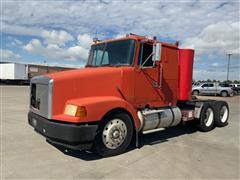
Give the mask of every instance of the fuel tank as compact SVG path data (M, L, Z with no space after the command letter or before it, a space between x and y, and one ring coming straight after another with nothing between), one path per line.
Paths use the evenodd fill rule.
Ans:
M141 111L138 111L138 116L141 122L141 131L143 132L147 131L161 128L165 128L178 125L181 121L181 117L182 115L180 109L177 107L163 107L165 108L151 109L145 109Z

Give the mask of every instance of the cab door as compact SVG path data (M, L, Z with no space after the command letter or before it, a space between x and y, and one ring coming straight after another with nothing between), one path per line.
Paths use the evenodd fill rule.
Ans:
M200 92L205 94L208 93L208 83L206 83L202 85L201 88Z
M208 89L209 93L214 94L218 93L217 92L217 88L216 84L212 83L209 83L208 85Z
M153 52L153 44L143 42L140 47L138 63L139 66L135 68L135 91L134 89L135 97L135 105L140 108L148 107L155 107L174 106L176 105L179 91L179 70L178 65L179 61L178 54L178 48L162 44L160 48L161 48L161 53L159 61L153 62L152 58Z
M135 105L140 108L142 108L146 106L151 106L158 102L158 99L160 91L161 91L159 87L157 87L158 85L159 79L159 65L152 61L153 51L153 44L149 43L141 43L138 57L138 64L139 66L135 68L135 86L134 92L135 96Z

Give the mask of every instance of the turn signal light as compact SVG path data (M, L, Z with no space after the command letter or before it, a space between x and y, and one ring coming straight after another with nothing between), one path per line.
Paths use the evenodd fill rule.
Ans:
M82 106L78 106L70 104L67 104L65 108L64 113L66 115L78 117L83 117L87 116L87 114L86 107Z
M77 108L77 111L75 116L80 117L86 117L87 115L86 107L81 106Z

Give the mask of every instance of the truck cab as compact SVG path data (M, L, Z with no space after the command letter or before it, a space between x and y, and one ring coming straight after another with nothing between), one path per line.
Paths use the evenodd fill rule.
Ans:
M171 44L158 41L155 37L151 38L130 34L122 38L100 41L96 40L91 47L88 60L85 68L49 74L42 76L36 77L31 80L30 107L28 115L29 124L38 132L44 136L52 143L61 145L68 148L82 150L94 148L97 152L103 156L110 156L119 154L125 151L133 139L136 139L136 146L138 143L138 134L154 132L164 128L175 126L184 121L188 121L197 119L205 123L200 123L200 127L202 131L209 131L213 128L215 112L211 103L196 101L191 101L191 87L194 50L188 49L179 49L178 44ZM220 104L217 109L224 107L225 116L218 117L219 124L224 127L227 123L228 115L228 106L225 102Z

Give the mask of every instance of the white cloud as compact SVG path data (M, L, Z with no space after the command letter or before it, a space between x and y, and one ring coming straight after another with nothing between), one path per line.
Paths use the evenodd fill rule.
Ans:
M219 67L219 63L215 63L217 62L213 63L210 65L213 67Z
M88 49L85 48L80 46L74 46L67 49L67 54L69 58L74 60L75 59L82 59L86 60L86 59L88 56L88 51L89 53Z
M78 35L77 40L78 38L78 44L83 47L87 49L89 49L91 44L92 44L92 37L91 36L87 34L82 34L84 35Z
M17 54L10 50L4 49L0 49L0 53L1 57L0 59L2 60L17 59L21 57L19 54Z
M34 39L30 41L24 48L26 50L33 53L40 54L44 51L44 47L42 45L41 41L37 39Z
M131 32L151 36L155 35L163 37L170 37L174 39L181 40L196 35L205 27L220 21L226 22L231 21L238 21L238 16L239 6L238 2L227 2L223 7L221 1L209 1L205 2L199 1L190 2L176 1L167 2L161 1L138 1L140 2L122 0L116 1L110 1L107 3L102 3L98 1L46 1L30 1L16 1L12 2L5 1L3 4L3 13L2 19L4 23L3 28L4 32L19 34L23 33L35 35L41 35L41 29L46 26L50 29L57 29L62 28L74 35L87 33L92 35L97 31L106 35L125 34Z
M14 23L9 24L3 21L2 23L1 21L2 25L1 31L5 33L16 35L20 35L37 36L41 36L42 30L43 32L42 28L37 28L32 26L28 27L23 25L21 25Z
M44 45L42 43L39 39L33 39L26 45L24 47L25 50L33 54L36 54L44 57L48 59L49 60L70 60L74 61L78 60L84 62L85 62L88 56L88 49L85 48L79 45L74 46L70 47L62 47L56 44L52 44Z
M23 43L23 42L11 36L7 36L6 40L7 40L8 43L9 41L9 45L7 42L6 45L7 46L11 45L9 46L11 47L17 47L22 45Z
M194 48L197 53L200 54L209 54L213 53L222 54L230 53L239 54L240 52L240 48L239 44L240 40L240 25L239 27L240 22L238 21L236 22L219 22L215 24L212 24L204 28L200 34L196 36L191 38L187 38L184 42L183 47L192 48Z
M86 61L92 39L90 35L86 34L80 35L78 35L78 40L77 45L73 45L69 47L66 47L65 44L70 41L74 40L73 36L65 31L59 30L61 31L48 31L44 30L42 34L44 44L42 41L38 39L32 39L28 44L24 46L24 49L33 54L36 54L44 57L49 59L50 60L71 60L73 61L78 60L84 62Z
M42 35L42 36L45 40L47 44L52 44L65 45L65 43L69 41L73 41L74 40L73 36L65 31L62 30L58 31L53 30L51 31L43 30Z

